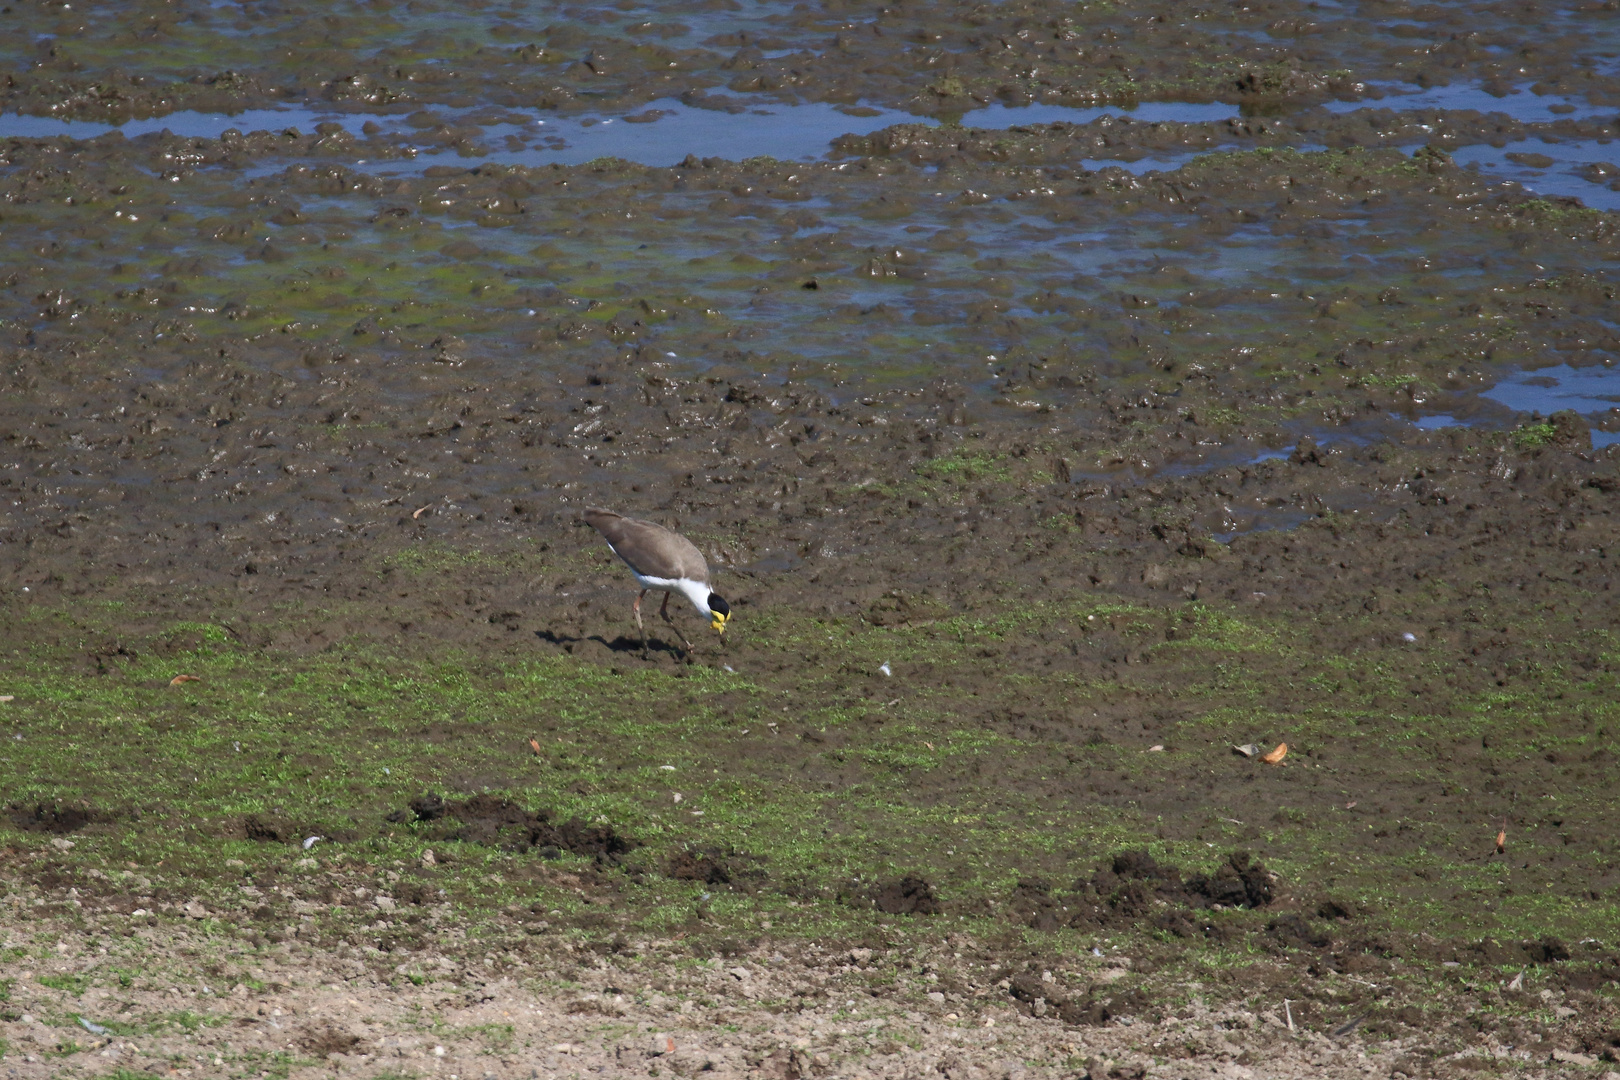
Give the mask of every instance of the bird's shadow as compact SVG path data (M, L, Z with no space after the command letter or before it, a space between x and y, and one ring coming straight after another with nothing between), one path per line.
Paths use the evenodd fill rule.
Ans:
M629 654L638 655L643 651L640 638L621 634L610 641L601 635L578 636L561 634L551 630L537 630L534 635L540 640L572 652L574 647L588 641L597 643L617 654ZM679 659L685 657L686 651L649 635L647 648L648 654L665 653Z

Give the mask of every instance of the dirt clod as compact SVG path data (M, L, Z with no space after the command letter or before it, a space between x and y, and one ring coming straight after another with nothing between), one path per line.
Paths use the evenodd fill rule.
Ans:
M329 1025L314 1025L302 1029L297 1037L297 1045L317 1058L324 1058L331 1054L352 1054L361 1050L364 1041L361 1037Z
M899 880L879 887L874 891L873 900L878 909L888 914L921 915L939 914L943 910L931 884L919 876L907 875Z
M592 824L576 817L555 825L548 811L530 811L505 798L482 793L464 801L446 800L438 794L430 793L411 800L410 809L417 823L434 826L423 833L433 841L450 840L498 848L511 852L533 851L543 857L554 857L554 852L565 851L581 856L593 856L611 863L640 846L640 842L617 831L613 826L600 823Z
M731 873L724 860L717 852L704 852L680 851L670 856L666 864L665 876L678 880L698 881L713 885L724 884L731 882Z
M409 808L416 821L434 821L443 817L445 813L445 803L443 797L435 793L426 793L410 801Z
M37 803L30 806L13 804L9 809L8 818L14 826L25 831L58 834L66 834L76 832L107 815L89 806L84 806Z
M249 815L243 821L243 833L247 839L262 842L287 843L299 838L299 830L289 822L280 819L258 815Z

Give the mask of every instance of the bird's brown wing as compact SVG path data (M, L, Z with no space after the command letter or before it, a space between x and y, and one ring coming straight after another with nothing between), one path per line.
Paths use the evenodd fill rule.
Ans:
M708 582L706 561L699 550L684 537L655 523L626 517L605 509L589 508L584 512L584 520L598 531L618 555L635 571L645 576L671 579L682 578L703 582Z

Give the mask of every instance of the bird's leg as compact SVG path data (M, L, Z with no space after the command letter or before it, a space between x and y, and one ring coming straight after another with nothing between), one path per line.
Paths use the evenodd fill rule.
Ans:
M644 588L634 602L633 607L636 623L641 636L641 657L646 658L648 650L648 641L640 610L642 600L648 590Z
M667 608L671 593L665 592L663 604L661 605L660 614L680 638L689 657L693 651L691 644L669 614Z

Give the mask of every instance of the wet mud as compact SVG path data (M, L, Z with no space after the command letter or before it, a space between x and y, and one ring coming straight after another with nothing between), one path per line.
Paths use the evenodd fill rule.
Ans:
M1480 1042L1612 1059L1614 862L1614 566L1620 535L1620 229L1612 212L1620 45L1608 7L1245 4L1216 12L1013 4L588 6L557 13L397 4L8 9L6 110L83 121L286 106L317 124L0 141L0 630L4 731L6 858L51 918L218 920L248 948L332 947L358 978L417 979L457 918L493 972L575 955L628 964L648 935L764 965L792 932L844 941L838 978L885 996L870 963L907 935L976 934L906 985L934 1006L1074 1029L1172 1023L1183 966L1242 951L1253 967L1199 966L1220 1001L1290 1000L1285 1030L1471 1048ZM820 103L875 120L796 161L689 154L670 164L534 162L561 145L542 118L657 129L660 100L729 118ZM687 657L655 619L643 660L626 576L577 516L589 504L660 519L699 544L736 617ZM1223 118L1015 122L1015 108L1227 102ZM355 1033L314 1024L293 1039L307 1057L358 1055ZM1570 1011L1535 1016L1523 972ZM1486 1023L1450 1007L1478 993L1502 1008ZM1412 1048L1406 1075L1443 1075L1432 1054ZM1555 173L1592 203L1532 188ZM1230 748L1289 743L1277 763ZM828 1071L788 1051L783 1076ZM814 1010L783 982L779 1010Z
M354 108L404 111L430 104L485 103L567 109L609 100L628 107L678 95L726 109L742 96L910 106L913 111L945 112L976 100L1088 104L1117 99L1206 99L1233 95L1273 105L1364 93L1392 80L1426 87L1464 81L1611 93L1616 36L1603 5L1574 3L1530 10L1484 4L1446 7L1375 2L1314 8L1288 2L1176 13L1141 4L1083 8L1032 0L1018 3L854 4L576 5L566 10L513 6L476 13L454 4L335 4L316 12L299 5L121 5L87 14L52 6L16 5L7 13L11 73L4 98L7 110L97 116L161 113L179 108L238 109L280 100L317 97Z

